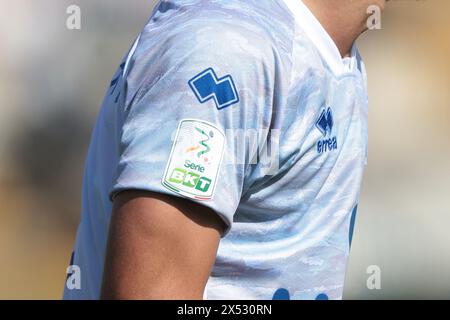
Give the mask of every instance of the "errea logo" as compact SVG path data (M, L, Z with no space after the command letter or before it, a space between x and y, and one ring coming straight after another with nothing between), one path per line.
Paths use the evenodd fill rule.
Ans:
M332 131L334 123L333 118L332 111L330 107L326 108L328 109L323 109L316 123L316 127L320 130L323 135L324 136L325 136Z
M338 145L336 136L331 137L333 131L334 123L332 109L329 107L323 109L316 123L316 127L323 135L324 139L317 141L317 152L320 154L334 150L338 149Z

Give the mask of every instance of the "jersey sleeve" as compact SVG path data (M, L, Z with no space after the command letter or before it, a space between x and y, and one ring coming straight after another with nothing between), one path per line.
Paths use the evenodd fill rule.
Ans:
M115 181L110 194L112 198L120 191L130 189L146 190L185 198L211 208L220 216L229 228L244 191L245 181L253 167L247 161L255 156L254 149L240 139L243 131L267 128L271 120L274 79L273 53L270 44L251 30L242 29L232 23L216 22L213 27L210 22L202 19L187 26L175 27L169 31L148 30L141 35L140 43L132 59L127 77L128 94L120 127L119 160Z

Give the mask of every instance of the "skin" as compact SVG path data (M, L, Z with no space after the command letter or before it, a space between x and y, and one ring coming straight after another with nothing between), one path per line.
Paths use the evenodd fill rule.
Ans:
M120 193L115 198L110 226L101 293L101 299L202 299L205 286L215 261L220 237L225 227L224 223L212 210L184 199L148 192L131 190ZM377 5L384 10L385 0L303 0L331 36L343 57L349 55L354 41L367 29L366 22L368 17L367 8L371 5Z
M313 13L334 41L340 52L342 57L349 56L354 42L359 36L367 30L367 20L369 17L367 10L370 5L376 5L383 11L387 0L302 0L305 4Z
M222 221L212 210L194 203L187 200L143 191L125 191L116 196L110 225L101 296L102 299L155 299L162 300L179 299L183 300L202 299L205 286L215 260L219 241L225 225Z

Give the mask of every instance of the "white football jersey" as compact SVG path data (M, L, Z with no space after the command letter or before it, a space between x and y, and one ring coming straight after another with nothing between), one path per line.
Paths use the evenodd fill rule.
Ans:
M367 151L367 98L365 69L355 46L348 58L342 59L335 44L315 17L300 0L169 0L161 1L115 75L101 108L90 145L84 173L82 216L77 235L72 264L80 268L81 287L66 286L64 296L68 299L95 299L99 297L113 197L122 190L137 189L162 193L196 202L213 209L229 227L220 242L216 261L205 290L206 299L341 299L347 262Z

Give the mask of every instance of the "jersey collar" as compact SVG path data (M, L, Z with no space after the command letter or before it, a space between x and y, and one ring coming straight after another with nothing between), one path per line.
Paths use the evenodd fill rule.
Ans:
M354 71L357 66L357 58L358 52L355 44L353 44L350 57L342 59L341 55L335 43L319 21L305 4L300 0L283 0L287 6L293 13L298 24L318 49L325 60L335 75L339 76Z

